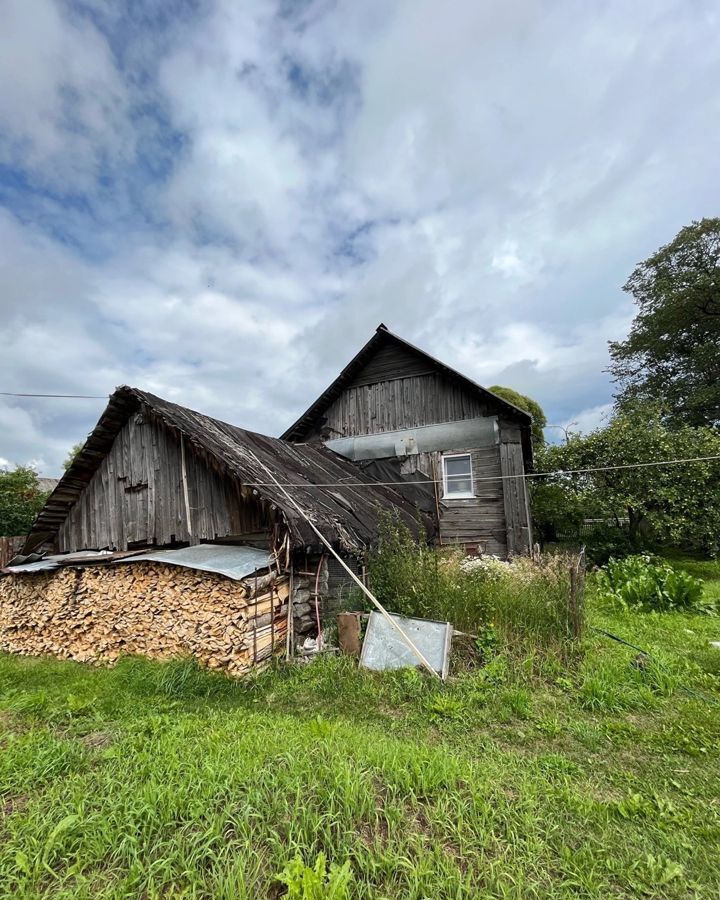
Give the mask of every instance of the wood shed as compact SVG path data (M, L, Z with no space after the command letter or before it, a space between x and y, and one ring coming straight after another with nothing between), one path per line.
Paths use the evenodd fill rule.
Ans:
M80 453L51 494L26 539L20 566L11 566L0 580L0 647L17 652L42 653L111 661L124 651L162 657L189 652L211 665L241 673L317 629L316 601L330 589L327 559L315 529L359 571L366 550L378 540L380 511L392 509L416 535L427 535L433 528L416 504L417 486L405 497L400 486L381 485L350 461L325 447L295 444L247 431L130 387L118 387ZM174 563L156 554L219 553L260 553L262 560L239 586L227 570L209 571L187 559Z

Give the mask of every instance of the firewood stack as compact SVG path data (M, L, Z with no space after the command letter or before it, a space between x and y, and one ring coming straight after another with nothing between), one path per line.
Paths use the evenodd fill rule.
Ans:
M212 669L222 669L239 676L286 647L289 579L273 572L236 581L220 575L152 562L104 566L64 567L50 572L26 573L0 577L0 649L26 655L51 655L86 662L115 662L121 655L139 654L156 659L192 655Z

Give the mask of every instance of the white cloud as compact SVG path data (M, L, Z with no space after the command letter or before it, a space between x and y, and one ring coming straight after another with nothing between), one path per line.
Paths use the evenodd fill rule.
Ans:
M65 191L93 188L103 155L130 158L134 151L134 133L128 126L127 89L115 67L106 40L88 20L68 15L64 7L51 0L6 0L3 11L3 27L0 31L0 81L5 87L0 93L0 122L4 133L0 145L0 160L7 165L23 166L40 182Z
M119 383L132 383L250 428L279 434L382 322L483 383L504 383L537 397L557 424L577 420L589 429L608 407L607 341L624 335L633 309L619 288L635 264L692 218L715 213L720 196L716 175L720 96L707 88L718 76L711 34L719 19L713 4L629 6L616 0L587 9L574 3L459 4L449 13L429 0L289 4L281 7L221 0L191 8L150 2L119 13L116 4L10 0L0 39L0 158L6 173L0 180L0 257L0 384L4 390L105 394ZM69 447L90 430L103 402L4 400L0 401L0 455L14 462L36 458L55 475Z
M612 413L612 403L602 404L582 410L570 420L563 423L563 428L572 433L586 434L606 424Z

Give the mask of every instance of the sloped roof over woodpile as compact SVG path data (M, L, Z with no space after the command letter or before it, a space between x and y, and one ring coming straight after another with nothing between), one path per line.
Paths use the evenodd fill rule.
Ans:
M393 487L380 485L351 462L323 446L295 444L242 429L173 403L136 388L123 386L116 389L95 428L36 518L25 546L25 552L54 537L69 511L91 479L131 414L139 410L161 422L168 429L184 439L186 446L211 466L238 480L243 496L255 501L259 499L279 509L295 541L310 547L319 541L310 526L273 480L280 482L311 519L327 540L343 550L358 552L378 540L378 510L393 508L415 533L429 524L419 520L415 506Z
M382 322L371 338L341 372L338 376L298 419L281 436L283 440L302 441L330 405L354 379L377 352L389 344L394 344L413 354L426 364L428 371L439 371L451 380L471 391L479 393L487 401L528 429L533 421L530 414L478 384L392 332Z

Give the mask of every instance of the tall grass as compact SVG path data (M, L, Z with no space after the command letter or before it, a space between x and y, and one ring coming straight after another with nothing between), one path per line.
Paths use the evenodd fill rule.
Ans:
M565 651L577 640L584 612L573 607L570 569L577 563L577 559L564 553L535 560L519 557L509 563L492 558L482 559L465 558L460 551L453 549L436 549L416 541L403 524L389 517L383 521L380 544L369 560L371 585L379 600L390 610L398 614L450 621L456 629L477 634L494 629L503 644L510 649Z

